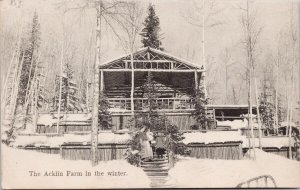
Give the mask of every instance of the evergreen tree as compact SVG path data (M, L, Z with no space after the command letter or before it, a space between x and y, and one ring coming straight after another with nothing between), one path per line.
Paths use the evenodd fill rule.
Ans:
M192 115L197 122L197 123L201 125L201 128L207 128L208 123L207 125L208 118L206 112L206 106L208 103L208 98L205 98L205 95L204 90L202 85L200 88L196 89L195 94L193 99L195 107L195 109L192 113Z
M266 128L270 131L270 130L274 132L274 128L275 112L275 106L271 99L271 88L268 84L268 82L265 78L263 81L262 92L260 95L259 99L260 103L260 107L259 107L262 123ZM280 113L280 108L279 110L279 115Z
M104 130L111 129L113 125L112 124L112 118L110 113L108 109L109 109L109 105L110 105L104 93L100 92L99 97L99 125L103 131Z
M29 37L28 39L24 39L22 40L22 44L20 52L20 56L19 61L20 59L20 66L22 65L18 94L17 99L17 106L21 105L22 106L24 105L26 97L27 94L28 96L29 87L31 86L33 77L34 77L36 69L35 69L38 63L37 62L37 54L40 44L40 26L37 13L35 12L33 17L31 29L29 33ZM22 64L21 61L22 61L24 62Z
M63 73L61 81L62 81L61 100L61 111L73 111L77 110L77 111L81 110L81 107L79 103L79 100L76 95L78 90L76 82L73 81L73 76L74 72L69 62L65 62L64 67ZM53 103L54 103L54 110L57 111L59 106L59 102L60 82L60 77L56 75L55 83L56 83L55 87L56 86L55 90L56 92Z
M160 34L159 36L160 28L160 24L159 19L155 12L154 5L150 4L148 8L148 15L143 24L144 26L141 33L143 47L149 47L164 51L163 50L163 48L161 46L162 44L160 40Z
M32 119L28 116L30 109L29 104L34 104L33 96L32 94L30 98L30 93L33 89L30 87L34 86L34 77L38 75L36 74L37 70L38 62L37 54L40 44L40 26L37 13L35 11L32 21L32 23L29 30L22 39L21 44L19 48L19 56L17 68L19 72L20 70L18 86L17 90L16 103L11 117L13 118L10 124L10 129L6 131L7 137L6 142L9 143L11 138L12 139L16 138L17 132L18 130L26 127L27 120Z
M151 72L149 70L147 77L146 82L142 87L145 94L146 99L147 97L148 108L147 113L146 122L148 122L150 126L150 129L154 130L155 126L155 121L157 121L158 117L158 113L157 111L158 107L155 100L157 98L156 93L157 90L156 89L155 84L153 80L153 76Z
M128 162L133 165L139 166L140 162L139 151L141 151L140 139L143 132L138 130L145 126L149 127L151 132L153 132L154 136L158 136L158 133L163 134L166 138L166 147L167 151L171 153L169 159L174 161L175 156L176 155L172 153L179 153L179 148L181 152L185 152L185 148L179 145L184 138L182 133L180 132L178 127L172 124L165 115L159 115L158 111L158 107L155 100L157 97L157 92L155 84L152 73L148 72L147 78L145 83L142 87L145 94L144 95L147 99L148 104L148 108L145 112L136 114L134 120L131 120L129 124L130 128L134 127L137 131L133 133L130 150L128 150L125 157Z

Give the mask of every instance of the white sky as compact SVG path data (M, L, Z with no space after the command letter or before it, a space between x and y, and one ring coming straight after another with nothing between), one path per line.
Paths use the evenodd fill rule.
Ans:
M36 10L40 19L42 34L42 46L55 51L57 60L52 68L57 71L57 67L59 56L59 50L62 37L63 25L64 25L66 35L71 39L70 44L76 47L77 59L78 65L82 59L82 55L86 52L91 33L95 28L95 10L91 9L81 12L70 12L64 15L61 8L56 5L64 0L21 0L22 4L20 8L10 5L10 0L5 0L0 3L0 21L2 34L9 33L13 36L16 36L20 23L30 23L34 12ZM211 29L207 29L205 33L205 41L206 57L214 60L207 65L214 71L208 75L208 80L216 82L215 86L211 91L211 95L214 99L216 103L222 103L224 94L223 71L224 71L222 54L227 46L232 52L232 62L236 62L240 65L245 62L244 53L240 42L242 37L242 33L240 21L240 11L237 7L241 4L245 3L245 0L216 0L218 7L224 10L214 19L224 22L224 24ZM184 15L188 12L193 12L194 3L201 5L201 0L145 0L139 2L145 11L150 1L154 4L159 18L164 39L162 41L163 46L167 52L183 58L200 65L202 64L202 34L201 29L190 24L185 20ZM258 64L264 63L268 55L275 49L278 39L279 34L289 22L291 1L285 0L255 0L255 7L257 10L257 24L262 27L262 32L259 40L258 49L259 55L258 60ZM108 30L104 30L102 38L102 62L118 57L124 53L118 42ZM231 85L236 85L238 79L233 76L231 80ZM243 94L240 103L246 103L245 94ZM85 0L73 0L74 4ZM294 0L292 7L297 8ZM142 46L138 42L136 46ZM46 57L43 59L50 61Z

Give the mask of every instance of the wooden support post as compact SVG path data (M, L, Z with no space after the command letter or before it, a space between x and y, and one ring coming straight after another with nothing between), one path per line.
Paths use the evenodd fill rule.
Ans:
M131 111L133 117L134 115L134 85L135 87L134 80L134 65L133 58L133 54L131 54L131 68L132 66L131 71Z
M195 81L195 92L197 92L198 88L198 76L197 71L196 69L194 73Z
M100 70L100 92L103 92L104 88L104 74L103 70Z
M214 127L215 129L217 125L216 122L215 108L213 108L213 119L214 123Z

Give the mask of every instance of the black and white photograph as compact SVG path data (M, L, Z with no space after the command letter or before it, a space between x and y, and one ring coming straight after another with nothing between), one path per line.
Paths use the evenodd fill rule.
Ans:
M299 40L300 2L296 0L0 0L0 24L1 134L1 188L6 189L97 189L150 188L300 188L300 93Z

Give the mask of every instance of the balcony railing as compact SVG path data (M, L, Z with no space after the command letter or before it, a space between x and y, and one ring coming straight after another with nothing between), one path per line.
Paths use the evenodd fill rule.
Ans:
M158 109L165 110L171 110L190 109L194 109L194 105L191 98L158 98L153 100L156 104L158 107ZM123 99L117 98L109 98L108 100L110 104L110 107L113 108L123 110L131 110L131 99L129 98L121 98ZM146 98L134 98L134 110L145 110L150 107L149 106L148 99Z

